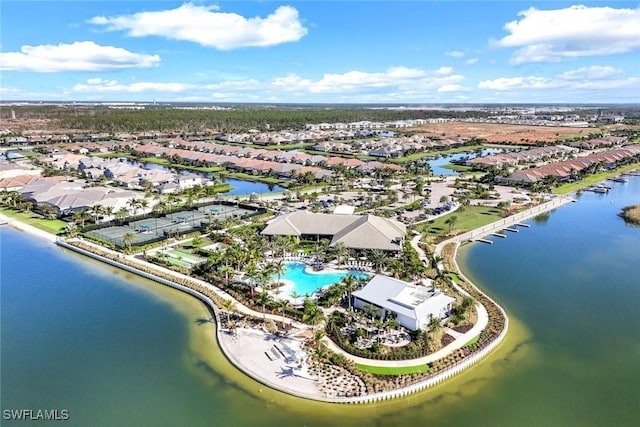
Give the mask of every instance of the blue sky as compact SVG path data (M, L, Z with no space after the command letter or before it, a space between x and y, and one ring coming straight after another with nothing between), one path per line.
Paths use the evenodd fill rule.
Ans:
M0 100L117 101L388 103L530 103L609 103L640 102L640 3L617 1L606 2L446 1L293 1L289 2L253 1L214 2L134 1L21 1L3 0L0 6Z

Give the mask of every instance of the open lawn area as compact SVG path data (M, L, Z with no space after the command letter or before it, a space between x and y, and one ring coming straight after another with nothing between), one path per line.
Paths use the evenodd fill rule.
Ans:
M57 219L51 220L43 218L41 215L33 212L21 212L10 209L2 208L0 211L1 212L8 217L14 218L22 222L33 226L46 232L56 235L65 229L67 223Z
M480 206L466 206L463 211L458 210L444 216L438 218L432 222L419 225L417 229L432 239L428 240L436 241L450 233L457 234L489 224L502 218L503 210L494 207ZM456 219L454 223L449 225L446 221L455 216Z
M360 364L356 364L357 368L363 371L378 375L402 375L416 373L426 373L429 369L428 365L422 365L406 367L386 367L372 366Z

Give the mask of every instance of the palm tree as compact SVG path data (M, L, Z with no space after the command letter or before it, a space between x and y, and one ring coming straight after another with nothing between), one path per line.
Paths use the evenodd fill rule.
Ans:
M128 232L123 235L123 241L124 245L128 248L128 251L131 251L131 246L135 239L135 236L133 232Z
M116 217L121 221L122 221L129 216L129 211L127 208L123 207L116 212Z
M144 216L146 216L146 209L149 205L149 201L145 198L138 200L138 207L142 208Z
M127 204L130 208L134 210L134 216L137 216L137 210L139 206L139 202L137 199L133 198L128 201Z
M393 259L390 263L388 267L389 271L392 275L394 278L399 279L407 269L405 267L404 263L398 259Z
M376 272L380 272L383 264L387 257L383 250L375 249L371 251L370 251L368 255L369 260L374 264L374 268Z
M113 213L114 215L114 207L112 206L105 206L103 209L103 213L108 219L108 223L111 224Z
M261 294L258 294L256 302L260 305L262 306L263 318L263 320L266 320L266 315L265 311L266 305L273 301L272 297L271 296L267 290L263 289L260 293Z
M340 268L344 257L348 256L350 250L343 242L339 242L333 247L333 251L337 258L338 264L338 268Z
M449 226L449 232L451 232L454 226L457 222L458 218L456 215L451 215L446 221L445 219L445 224L448 224Z
M229 278L229 273L231 273L234 271L232 267L230 265L226 264L222 264L218 269L219 273L224 275L225 282L225 286L229 286L230 281Z
M162 214L167 211L168 206L167 202L162 200L155 205L153 209L156 213Z
M297 300L303 295L299 293L298 292L294 290L290 292L290 297L294 299L294 305L298 306L297 305Z
M251 289L251 295L253 296L255 292L255 287L260 276L260 271L259 271L255 262L249 262L244 270L244 274L248 279L249 285Z
M286 298L282 298L277 301L277 307L278 311L280 311L282 315L282 324L284 328L285 318L285 313L287 309L291 307L291 305L288 299Z
M322 311L318 306L313 303L307 298L304 303L303 322L307 323L313 326L315 332L315 326L322 321L325 317Z
M220 304L221 307L225 312L227 316L227 323L229 323L230 317L230 313L235 310L236 304L236 302L230 299L223 299Z
M89 213L85 210L81 210L73 214L73 218L74 222L79 223L80 223L81 228L84 228L85 222L86 220L90 218L90 217Z
M280 286L281 275L285 273L286 267L283 261L281 260L277 260L279 261L272 262L270 266L271 274L275 274L277 277L277 286Z
M196 236L192 239L191 244L191 246L197 250L199 250L203 243L204 242L202 237L200 236Z
M355 290L356 286L356 278L352 274L348 274L342 278L342 283L344 284L346 292L347 292L348 300L348 306L350 310L351 308L351 293Z
M65 233L69 235L69 237L74 237L76 236L78 232L78 228L76 224L72 222L71 223L67 223L65 227Z
M91 210L91 211L93 215L95 224L98 224L98 217L104 213L104 208L103 206L99 204L94 204Z
M286 252L290 250L292 246L290 239L286 236L275 236L272 241L274 256L278 251L282 251L282 257L284 257Z
M434 316L432 316L430 321L429 324L429 332L434 333L438 332L442 329L442 325L440 319Z

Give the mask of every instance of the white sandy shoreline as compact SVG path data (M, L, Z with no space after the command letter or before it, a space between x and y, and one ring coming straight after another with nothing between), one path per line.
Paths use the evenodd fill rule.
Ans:
M0 223L5 224L17 229L46 240L53 243L58 239L55 235L39 229L38 228L20 221L16 219L12 218L0 213Z

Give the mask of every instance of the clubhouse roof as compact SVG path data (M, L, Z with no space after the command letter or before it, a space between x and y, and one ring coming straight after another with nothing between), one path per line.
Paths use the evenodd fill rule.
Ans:
M313 213L305 211L298 211L282 215L268 222L266 227L260 234L271 236L278 235L293 236L318 240L322 238L331 238L330 247L342 242L347 248L360 249L376 249L388 251L401 251L406 229L405 225L397 221L372 215L354 215Z

